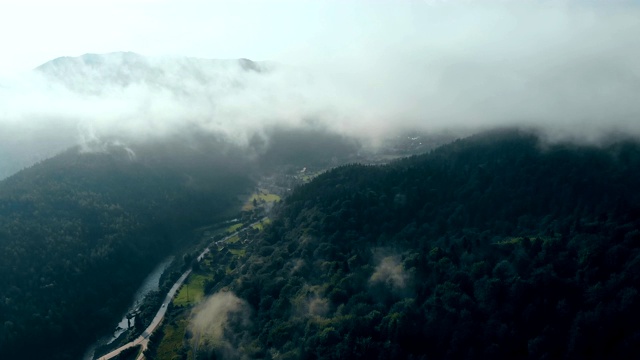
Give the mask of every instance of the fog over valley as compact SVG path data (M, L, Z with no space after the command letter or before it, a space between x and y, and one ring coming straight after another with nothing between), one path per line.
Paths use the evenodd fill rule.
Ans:
M491 2L485 4L409 2L395 6L382 2L369 6L359 1L334 14L330 8L318 13L321 20L335 14L335 28L316 36L317 48L308 42L289 49L288 56L274 61L254 61L247 59L220 60L188 57L117 52L53 58L34 69L0 78L0 112L2 168L14 170L76 144L85 146L108 139L127 142L166 137L186 130L217 134L234 143L244 146L274 127L316 128L356 138L369 145L381 144L382 139L410 130L433 132L451 130L466 134L493 127L520 126L543 130L550 138L595 141L618 134L633 136L640 134L639 116L640 68L638 6L624 1L608 7L598 2L584 3L571 1L560 4ZM361 11L357 17L344 19L352 11ZM331 46L332 53L321 52Z

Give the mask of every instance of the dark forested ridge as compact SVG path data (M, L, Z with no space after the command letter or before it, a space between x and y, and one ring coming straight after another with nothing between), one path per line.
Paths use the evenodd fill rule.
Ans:
M208 355L201 346L198 356L213 358L238 351L250 358L282 359L497 358L601 358L636 358L640 353L639 297L640 265L640 144L628 141L601 147L541 143L535 135L507 131L479 135L443 146L425 155L409 158L381 167L354 165L340 167L295 190L278 209L273 222L250 246L245 257L230 266L230 273L207 291L232 290L251 307L251 321L230 318L227 329Z
M300 136L314 140L312 149L332 145L332 157L339 163L353 156L357 149L349 140L322 130L317 131L273 129L268 142L255 142L244 148L216 135L186 130L171 137L126 145L118 141L85 144L87 148L75 148L23 170L0 182L0 358L45 359L77 359L95 338L111 331L144 277L157 263L178 249L193 243L193 229L236 214L242 205L241 195L248 195L264 167L313 166L318 157L309 156L308 142L299 141ZM295 155L283 159L280 155L286 150Z
M107 333L127 306L135 289L146 275L158 262L187 241L190 228L212 222L240 205L237 195L251 186L248 174L240 161L232 161L213 145L197 147L163 143L130 149L122 146L110 145L92 152L83 152L73 149L18 173L0 183L0 359L77 359L97 335Z

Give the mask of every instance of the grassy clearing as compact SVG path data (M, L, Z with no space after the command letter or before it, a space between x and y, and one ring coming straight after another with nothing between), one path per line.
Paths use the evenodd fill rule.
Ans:
M281 198L278 195L269 193L261 193L263 194L258 194L256 198L257 200L261 200L267 202L273 202L280 201Z
M521 237L512 237L514 238L510 238L494 243L497 245L504 245L517 244L521 242L523 238Z
M200 267L206 269L207 269L211 268L212 264L212 260L209 256L205 256L202 261Z
M524 238L525 237L511 237L513 238L508 238L504 240L497 242L493 243L496 245L512 245L521 243ZM551 238L535 237L529 237L530 241L542 241L543 243L547 242Z
M318 173L307 171L304 173L302 173L295 175L296 178L304 183L307 183L311 181L323 172L316 172Z
M246 254L246 250L244 249L230 249L229 252L235 256L238 257L244 257Z
M252 194L248 200L245 203L242 208L243 211L250 211L255 208L254 203L254 199L257 204L262 203L270 203L280 201L280 196L270 193L263 189L259 189L259 192Z
M267 218L259 223L252 226L253 229L258 229L256 230L261 231L265 228L263 227L271 223L271 220Z
M235 243L239 241L240 239L241 238L237 235L235 235L226 240L229 243Z
M169 323L164 326L164 335L161 340L157 352L157 359L162 360L172 360L177 358L181 358L178 352L182 347L185 332L188 322L187 318L181 318L173 323ZM188 351L187 358L191 359L191 350Z
M209 276L205 276L200 274L191 274L188 279L188 282L182 286L177 296L174 298L173 303L176 306L180 306L191 305L199 303L202 299L204 295L204 282L210 278Z
M228 227L226 230L226 232L230 233L234 233L235 232L243 226L243 224L241 223L239 223Z

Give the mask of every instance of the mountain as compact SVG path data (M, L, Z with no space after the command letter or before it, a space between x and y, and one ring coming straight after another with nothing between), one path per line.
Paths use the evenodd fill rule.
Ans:
M238 197L253 187L252 172L240 158L231 155L223 143L203 139L182 144L175 138L174 143L166 142L126 147L116 144L105 145L100 151L86 152L74 148L22 171L0 182L0 307L0 357L31 359L77 359L95 337L108 332L116 318L121 316L137 287L155 265L178 249L192 243L191 229L235 214L242 204Z
M332 97L336 89L329 85L325 75L277 63L252 61L247 59L217 60L182 57L154 57L125 52L57 58L41 65L30 74L0 86L0 105L4 110L0 115L0 179L76 145L91 146L96 143L117 142L129 145L150 140L157 141L196 133L222 138L236 145L248 147L247 151L263 157L267 168L274 161L287 162L294 154L301 156L293 161L298 165L307 160L338 163L331 158L348 157L361 151L368 138L367 131L344 133L344 129L331 119L348 117L339 110L342 102ZM416 143L409 146L394 133L388 133L389 139L377 139L383 149L400 145L391 156L406 155L427 150L433 145L419 136L410 136Z
M242 197L249 194L263 174L277 173L275 169L309 167L319 168L346 162L356 154L358 146L349 139L322 131L286 129L273 129L267 143L259 141L246 148L211 134L188 132L162 139L123 143L115 139L90 142L38 163L0 181L0 300L0 357L34 359L76 359L97 336L110 332L113 323L124 311L137 287L153 267L166 257L194 243L193 229L236 215L243 204Z
M199 276L216 278L204 288L211 297L185 316L190 325L183 339L183 355L192 352L199 358L331 359L508 358L579 358L583 359L636 358L640 353L640 327L636 321L640 316L640 196L635 188L640 181L640 143L622 140L602 147L546 143L534 134L517 131L494 131L459 140L422 155L400 160L385 166L346 165L325 173L295 190L275 211L272 224L252 240L245 253L234 257L225 250L214 252ZM207 323L220 324L221 329L202 326ZM162 347L168 332L157 340Z
M226 135L230 138L236 136L244 140L238 133L257 130L260 124L252 119L253 126L243 125L251 106L268 106L273 99L265 99L263 105L255 100L261 96L271 96L271 89L280 78L274 74L285 67L274 63L252 61L247 59L215 60L181 57L150 57L128 52L102 54L87 54L77 57L61 57L42 64L31 73L9 80L0 79L1 112L0 121L3 130L0 134L0 180L37 162L53 156L69 147L98 139L104 141L117 140L125 142L152 138L156 140L169 136L179 136L183 132L199 132L217 135L231 129ZM286 68L287 77L295 72ZM260 115L262 110L254 110Z
M269 73L276 65L272 63L252 61L248 59L222 60L203 59L186 57L148 57L130 52L116 52L103 54L87 54L77 57L61 57L50 61L34 69L54 83L59 83L76 92L97 95L120 88L143 86L158 90L167 90L177 95L194 95L193 90L209 92L211 87L230 89L242 87L246 79L241 78L245 75Z
M269 91L269 84L258 81L278 70L278 65L247 60L208 60L188 58L150 58L131 53L113 53L54 59L35 70L46 78L44 96L35 98L36 117L26 119L18 130L0 133L0 178L13 173L0 182L0 358L51 359L75 359L97 336L109 332L115 319L122 315L136 287L153 267L167 256L193 244L192 230L235 214L242 204L240 200L264 175L286 178L306 167L314 171L350 162L367 160L361 154L362 146L358 140L335 133L310 119L296 125L247 123L258 128L242 140L213 126L220 99L261 86L260 91ZM166 126L165 107L152 114L145 112L150 103L165 105L172 102L189 109L205 109L200 122L178 111L172 124ZM110 107L120 101L145 111L121 114ZM392 157L424 148L422 143L406 147L401 139ZM49 94L54 100L56 109L68 109L66 115L55 114L49 119L47 110ZM245 103L233 98L234 103L245 113ZM110 111L117 113L116 124L111 124ZM102 120L84 119L97 113ZM107 129L127 129L124 134ZM293 186L287 182L282 191ZM38 125L49 121L50 127Z

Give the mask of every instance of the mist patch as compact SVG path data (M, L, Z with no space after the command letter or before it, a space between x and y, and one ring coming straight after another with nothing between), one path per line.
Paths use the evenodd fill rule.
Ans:
M246 357L241 350L241 344L247 343L248 331L251 325L250 314L250 307L248 303L231 292L219 292L207 298L204 302L194 309L189 328L192 333L191 343L196 354L205 354L209 355L213 353L226 359L241 359Z

